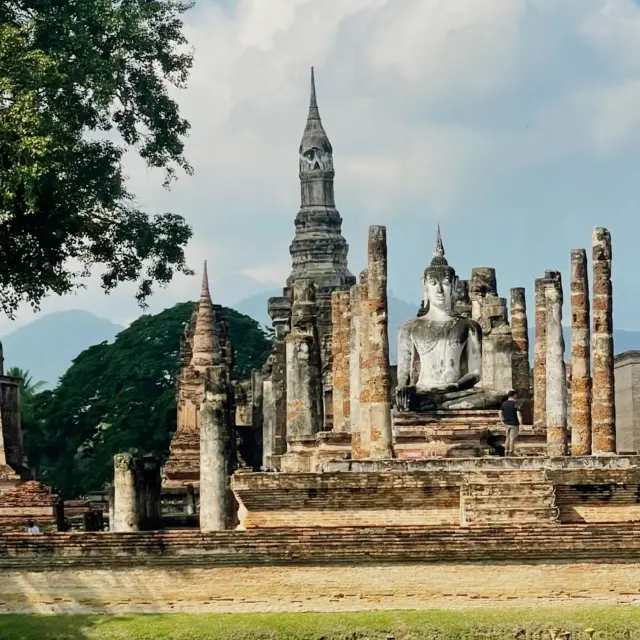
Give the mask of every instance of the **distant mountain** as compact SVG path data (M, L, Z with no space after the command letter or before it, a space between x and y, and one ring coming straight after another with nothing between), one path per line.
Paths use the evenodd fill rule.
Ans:
M35 381L46 381L46 388L53 388L77 356L88 347L106 341L112 341L123 327L83 310L73 310L48 314L2 337L6 369L13 366L29 370ZM402 323L416 315L418 306L391 296L389 302L390 361L394 365L397 360L397 332ZM234 305L234 309L253 318L266 327L271 323L266 311L268 298L281 295L281 290L273 290L254 295ZM614 334L615 354L630 350L640 350L640 331L616 330ZM566 358L570 359L570 328L564 327ZM533 363L534 331L532 326L530 330L531 363Z
M416 316L419 305L417 303L413 305L390 295L388 304L389 314L390 360L393 365L397 363L397 333L402 323ZM271 326L271 322L267 313L267 302L268 298L281 295L281 290L275 290L254 295L239 302L232 308L253 318L265 326ZM614 330L614 349L616 354L622 353L629 350L640 350L640 331ZM570 360L571 350L571 331L569 327L564 327L565 349L565 358ZM529 317L531 327L529 331L531 364L533 362L534 338L533 318Z
M614 330L614 352L616 355L630 350L640 350L640 331ZM565 344L565 360L571 360L571 328L564 326L563 333ZM533 364L533 359L535 342L534 338L535 330L532 326L529 330L530 363Z
M282 289L275 289L273 290L259 293L244 299L235 304L231 305L233 309L254 319L262 326L271 327L271 320L267 311L267 302L269 298L274 297L282 296Z
M15 366L29 371L34 381L44 381L46 388L53 388L77 356L88 347L106 341L113 340L123 327L83 310L71 310L44 315L33 322L10 333L1 339L4 351L5 369Z

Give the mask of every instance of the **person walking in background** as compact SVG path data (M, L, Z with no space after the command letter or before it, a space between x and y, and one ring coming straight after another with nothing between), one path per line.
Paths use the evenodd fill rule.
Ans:
M520 414L517 404L517 396L515 391L511 390L508 394L507 399L502 405L500 411L500 418L505 428L505 456L511 456L515 455L515 442L518 435L519 427L521 423Z
M27 533L31 535L39 534L40 530L33 520L28 521Z

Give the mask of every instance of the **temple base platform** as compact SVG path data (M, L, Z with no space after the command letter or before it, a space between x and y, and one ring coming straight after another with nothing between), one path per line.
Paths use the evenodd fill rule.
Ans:
M261 473L237 472L232 479L232 488L239 505L239 529L363 526L446 526L461 527L544 524L554 526L572 523L640 522L640 504L636 501L640 491L640 456L591 456L555 458L528 457L443 458L427 460L351 460L324 462L321 473Z

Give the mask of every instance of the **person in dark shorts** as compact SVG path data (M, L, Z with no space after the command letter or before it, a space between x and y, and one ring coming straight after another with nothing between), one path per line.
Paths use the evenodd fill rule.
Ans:
M515 441L518 435L520 423L520 414L517 403L517 396L515 391L511 390L508 394L507 399L502 405L500 411L500 418L505 427L505 456L511 456L515 455Z

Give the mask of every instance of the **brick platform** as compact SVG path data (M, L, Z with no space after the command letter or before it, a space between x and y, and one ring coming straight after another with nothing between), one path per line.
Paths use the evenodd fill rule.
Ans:
M640 603L640 525L625 523L601 525L570 524L561 526L545 524L460 529L442 527L310 528L204 533L189 531L120 534L106 533L47 534L38 536L12 534L0 535L0 612L107 613L321 611L528 606L551 604Z
M202 534L196 531L183 531L117 534L113 533L62 533L31 536L24 534L0 534L0 570L21 569L32 571L43 571L66 567L89 568L196 566L241 567L269 565L323 565L327 564L480 562L499 561L534 562L566 561L577 562L640 561L640 524L617 523L600 525L570 524L561 526L545 524L461 529L446 527L323 528L275 529L267 531L230 531Z
M636 466L637 458L602 457L604 458L512 459L496 458L492 465L487 459L456 460L448 458L430 461L346 461L329 465L335 469L347 468L353 470L318 473L239 473L232 478L232 488L239 504L239 529L297 527L392 526L448 525L453 526L498 526L507 523L640 522L640 467Z

